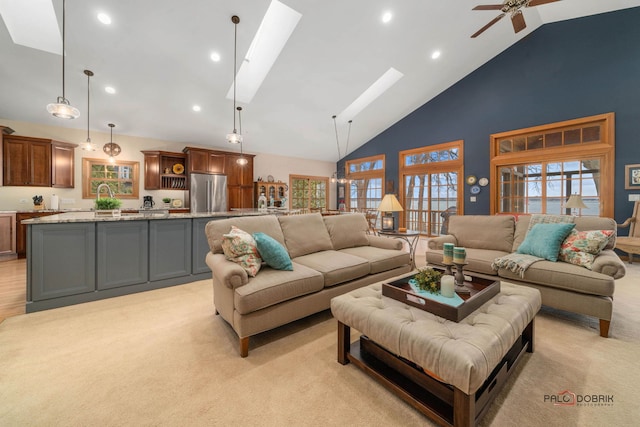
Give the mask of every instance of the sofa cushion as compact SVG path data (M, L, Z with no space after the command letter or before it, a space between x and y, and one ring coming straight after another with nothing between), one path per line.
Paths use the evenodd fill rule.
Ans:
M610 230L614 231L609 240L603 249L611 249L615 248L617 224L614 219L603 217L594 217L589 216L585 217L575 217L576 230L580 231L597 230Z
M587 294L602 296L613 296L615 286L614 282L614 278L604 274L594 272L582 267L562 262L554 262L543 260L534 263L524 272L524 276L520 278L519 273L510 271L503 268L499 269L499 274L500 278L507 281L512 280L517 283L520 282L529 282L535 284Z
M257 248L261 258L265 261L265 263L274 269L292 271L293 269L292 263L288 253L287 253L286 248L274 239L267 235L261 232L256 232L252 236L256 242Z
M233 225L251 234L258 232L263 232L276 240L284 246L285 242L278 219L273 215L264 215L262 216L254 216L238 217L214 220L208 222L205 227L205 233L212 253L223 253L221 243L224 234L228 233Z
M367 233L368 229L368 224L364 214L358 213L352 213L354 214L334 215L323 217L323 219L330 237L334 250L339 250L344 248L348 248L360 246L365 246L369 244Z
M507 252L483 249L466 248L466 260L467 264L464 268L465 271L474 272L491 275L496 275L498 270L494 270L491 266L495 259L509 254Z
M234 298L235 309L241 314L246 314L302 296L316 292L322 289L324 285L324 279L322 274L307 267L293 262L293 271L276 270L268 267L263 268L261 272L246 284L235 289Z
M260 269L262 261L259 255L256 243L253 237L248 233L232 225L230 232L223 235L222 246L225 256L229 260L238 264L247 271L250 276L255 277Z
M365 276L370 273L370 264L366 259L353 255L347 253L330 250L326 250L294 258L293 261L306 266L320 272L324 277L324 286L329 287Z
M553 262L557 261L560 247L563 241L575 226L573 223L536 223L527 234L524 241L518 248L517 253L526 254L544 258Z
M614 234L614 230L602 230L576 231L574 228L561 245L558 260L592 269L594 258L602 251L609 241L610 237Z
M515 220L513 216L499 215L492 216L482 215L457 215L449 217L449 234L455 236L458 245L467 248L488 249L506 252L511 252L513 245L513 237L515 224Z
M285 243L291 258L294 258L324 250L332 250L333 248L330 237L320 213L315 213L311 214L283 216L278 218L280 223Z
M374 274L385 271L391 270L395 268L410 264L411 260L408 252L396 250L379 248L371 246L359 246L355 247L342 249L339 252L356 256L368 260L370 264L370 274Z

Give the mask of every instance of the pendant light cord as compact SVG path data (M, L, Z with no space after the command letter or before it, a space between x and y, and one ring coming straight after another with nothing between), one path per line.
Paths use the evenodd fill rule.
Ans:
M337 130L336 115L334 115L332 116L334 123L334 128L335 132L336 140L338 155L338 160L340 160L341 156L340 148L339 143L338 132Z
M66 101L65 90L65 31L66 23L65 25L66 9L66 0L63 0L63 8L62 31L62 39L63 43L62 50L62 96Z
M239 129L241 136L242 134L242 128L241 115L242 107L237 107L239 124ZM241 156L243 155L243 142L244 141L240 140L240 144Z
M345 156L346 156L348 152L348 148L350 136L352 120L349 120L348 134L346 144L345 152Z
M233 119L234 125L233 124L234 133L236 130L236 85L237 63L237 25L239 21L239 18L235 17L237 19L231 18L234 23L234 64L233 87L234 109L233 113L234 115Z
M87 86L87 142L89 143L91 142L90 137L90 129L89 131L90 123L90 78L91 74L90 73L85 71L87 75L87 81L88 79Z

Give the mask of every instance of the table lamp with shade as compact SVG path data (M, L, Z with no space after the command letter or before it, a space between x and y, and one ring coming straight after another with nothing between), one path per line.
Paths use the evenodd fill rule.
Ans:
M382 218L382 231L395 231L395 219L392 212L399 212L404 210L401 205L397 199L394 194L386 194L382 200L377 210L383 213Z
M573 216L577 216L577 210L580 209L586 209L588 208L583 201L580 195L576 193L571 195L570 196L565 205L566 210L567 209L573 209Z

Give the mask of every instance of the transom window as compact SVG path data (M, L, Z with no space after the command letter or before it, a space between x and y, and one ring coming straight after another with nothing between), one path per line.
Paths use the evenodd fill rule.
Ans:
M565 206L570 195L579 194L588 208L575 211L580 216L602 216L613 217L614 119L614 113L605 114L491 135L491 174L492 180L491 213L523 213L572 214Z
M111 163L102 159L95 159L83 158L83 198L96 198L96 188L102 183L106 183L117 198L124 198L137 199L139 196L139 162L129 161L118 161Z

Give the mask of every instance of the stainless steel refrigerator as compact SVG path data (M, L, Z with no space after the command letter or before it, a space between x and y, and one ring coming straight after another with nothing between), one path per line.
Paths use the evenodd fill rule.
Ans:
M202 174L192 173L190 176L190 189L189 187L190 208L192 213L203 212L220 212L227 211L227 179L226 175L212 174Z

